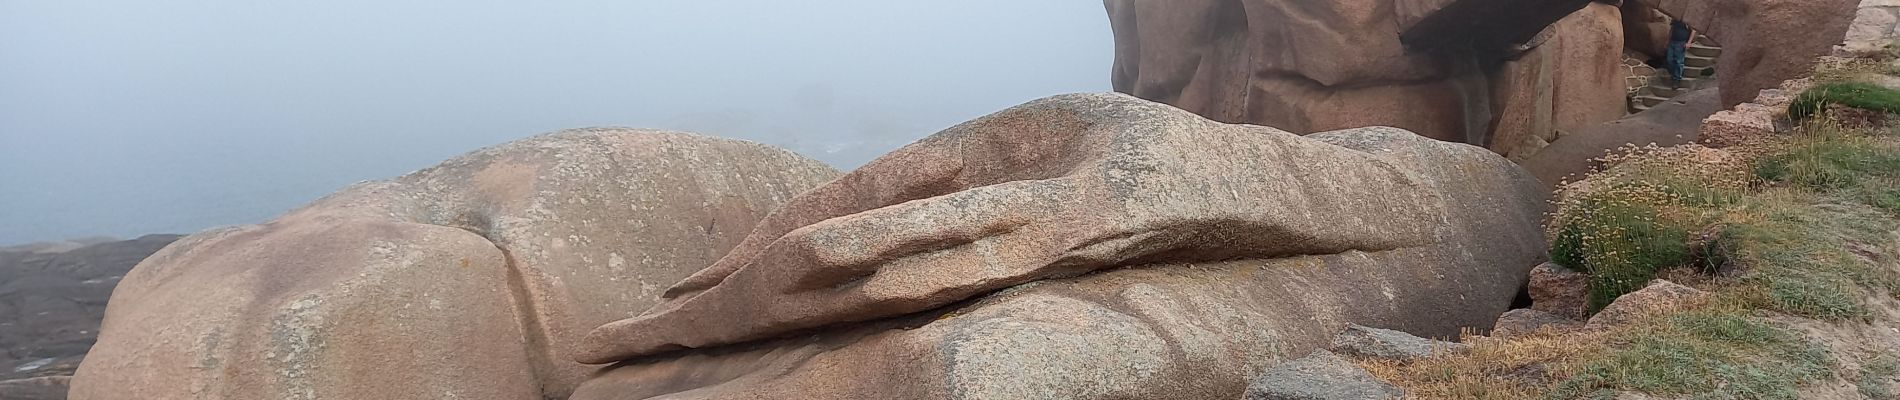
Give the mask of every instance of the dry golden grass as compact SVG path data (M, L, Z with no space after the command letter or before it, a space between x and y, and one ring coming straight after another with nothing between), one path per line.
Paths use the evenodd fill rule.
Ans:
M1375 376L1406 389L1410 397L1422 399L1542 399L1553 383L1567 379L1579 372L1578 368L1586 361L1606 351L1606 332L1561 332L1546 330L1540 332L1505 340L1468 336L1466 342L1472 346L1468 352L1407 362L1387 360L1361 360L1360 365Z

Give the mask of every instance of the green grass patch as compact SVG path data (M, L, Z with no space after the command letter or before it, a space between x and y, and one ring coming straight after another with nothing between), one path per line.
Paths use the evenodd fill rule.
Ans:
M1804 120L1826 109L1828 105L1835 104L1864 109L1892 113L1900 112L1900 92L1870 83L1850 81L1824 82L1801 93L1789 106L1789 116L1796 120Z
M1765 181L1794 186L1822 193L1840 196L1885 210L1900 213L1900 150L1892 142L1860 133L1843 131L1836 127L1815 126L1808 129L1809 133L1795 139L1785 152L1763 159L1754 169L1755 175Z
M1900 361L1889 353L1863 363L1860 374L1855 382L1858 391L1864 398L1878 400L1890 400L1896 398L1888 385L1900 371Z
M1900 279L1847 249L1843 243L1883 239L1897 226L1892 215L1900 214L1900 148L1893 139L1821 121L1804 124L1802 135L1778 144L1748 161L1728 166L1733 172L1707 171L1718 167L1682 162L1690 158L1644 157L1593 178L1590 189L1568 194L1553 222L1552 260L1590 275L1590 310L1598 310L1623 294L1642 288L1664 270L1685 267L1710 273L1730 267L1745 272L1731 284L1741 285L1729 295L1745 306L1826 320L1849 320L1869 317L1866 287L1900 289Z
M1727 218L1729 223L1720 240L1731 258L1750 269L1739 283L1747 288L1734 292L1753 307L1826 320L1860 319L1867 317L1869 311L1863 301L1868 287L1894 288L1896 280L1891 274L1853 253L1844 243L1850 240L1868 240L1894 228L1893 220L1884 214L1871 210L1841 207L1827 208L1816 206L1823 198L1798 192L1778 191L1757 196Z
M1549 398L1576 398L1618 390L1719 399L1796 399L1799 386L1831 378L1834 363L1825 348L1807 341L1797 334L1744 315L1739 310L1719 311L1706 309L1686 312L1659 319L1620 336L1628 339L1628 343L1584 363L1583 371L1556 385Z

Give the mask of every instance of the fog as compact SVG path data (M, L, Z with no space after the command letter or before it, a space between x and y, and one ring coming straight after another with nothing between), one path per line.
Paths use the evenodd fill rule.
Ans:
M950 125L1038 97L1059 93L1107 91L1113 43L1099 0L554 1L324 1L320 2L0 0L0 245L94 235L133 236L146 233L189 233L212 226L259 222L354 182L393 177L474 149L557 129L590 126L627 126L675 129L776 144L846 169Z

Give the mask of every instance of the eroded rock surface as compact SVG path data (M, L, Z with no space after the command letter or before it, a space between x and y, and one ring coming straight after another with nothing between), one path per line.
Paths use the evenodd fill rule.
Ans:
M1072 95L1033 102L962 124L900 149L786 204L731 254L668 292L674 299L638 318L607 324L591 334L583 362L607 362L670 350L732 344L835 323L869 320L927 310L1014 285L1143 261L1192 262L1397 249L1428 244L1444 200L1413 176L1366 153L1265 128L1214 123L1170 107L1119 95Z
M1486 328L1507 307L1530 266L1542 261L1541 213L1546 194L1521 168L1482 148L1436 141L1394 128L1366 128L1301 136L1265 127L1220 124L1171 107L1118 94L1065 95L1033 102L941 132L789 202L723 260L668 292L673 299L642 316L604 326L590 336L584 361L621 361L583 385L573 399L908 398L1001 399L1232 398L1265 369L1324 346L1347 323L1387 327L1426 336L1453 337L1466 327Z
M586 330L652 305L666 285L710 264L743 238L766 213L794 195L837 175L831 168L788 152L752 143L649 130L585 129L551 134L484 149L393 180L361 183L263 224L212 230L183 239L134 267L112 295L99 341L72 380L74 399L169 398L226 399L381 398L562 399L593 369L568 358Z
M1535 152L1538 142L1553 142L1559 133L1621 117L1626 103L1617 68L1622 57L1623 23L1618 6L1574 0L1499 1L1485 0L1418 0L1396 1L1346 0L1295 1L1291 0L1105 0L1116 42L1116 59L1111 78L1117 91L1179 107L1218 121L1273 126L1299 134L1367 126L1396 126L1433 138L1487 146L1504 154ZM1459 45L1433 45L1444 49L1409 48L1400 35L1417 24L1435 21L1448 28L1434 31L1459 44L1481 39L1513 42L1504 48L1467 51Z

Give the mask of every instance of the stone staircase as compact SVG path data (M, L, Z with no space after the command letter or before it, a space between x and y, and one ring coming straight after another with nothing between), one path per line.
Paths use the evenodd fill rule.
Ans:
M1688 44L1685 60L1684 78L1680 87L1675 87L1666 69L1657 69L1649 79L1648 85L1635 91L1631 95L1629 103L1631 113L1639 112L1655 106L1675 97L1697 89L1714 86L1715 63L1722 50L1705 36L1699 35Z

